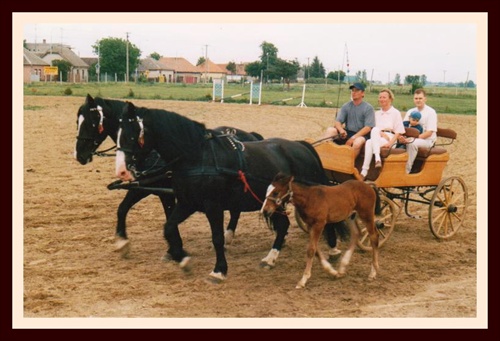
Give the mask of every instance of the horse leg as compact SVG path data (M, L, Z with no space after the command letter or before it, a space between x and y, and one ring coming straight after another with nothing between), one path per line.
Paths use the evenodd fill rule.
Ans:
M271 250L270 251L267 256L262 259L260 265L261 267L270 268L274 267L279 254L284 242L290 223L288 217L280 211L276 211L271 217L276 234L276 237Z
M209 276L212 281L218 283L226 279L228 268L225 256L224 243L224 229L223 224L224 216L224 212L218 203L215 202L205 203L206 216L210 224L212 235L212 241L216 255L216 263L214 269Z
M122 258L126 258L129 256L130 248L130 243L127 236L126 229L126 217L130 209L138 202L149 195L149 193L137 190L128 190L124 198L120 204L117 211L117 219L116 234L115 251L120 253Z
M181 223L194 213L194 210L185 205L177 203L171 215L164 226L164 236L170 248L167 251L167 255L164 256L164 260L168 260L170 258L178 263L183 270L189 270L188 266L190 258L186 251L183 248L183 243L179 232L178 225Z
M345 275L347 267L350 261L355 249L356 243L359 237L359 232L355 223L354 222L355 217L350 217L345 221L349 228L350 234L350 240L348 248L340 262L338 273L338 277L341 277Z
M310 227L309 232L309 242L307 247L306 258L307 258L306 262L306 266L302 277L295 287L298 289L305 288L306 282L311 276L311 272L313 260L316 253L319 255L317 256L324 258L319 251L318 254L317 251L318 247L317 247L319 239L321 235L321 231L323 230L323 225L316 223Z
M372 216L371 219L366 221L367 228L369 228L369 233L370 241L372 248L372 263L371 270L369 276L369 280L372 280L376 278L377 273L379 269L379 265L378 261L379 257L379 251L378 247L379 243L379 237L378 232L375 226L374 219Z
M172 213L174 209L175 205L175 196L171 194L160 194L158 196L162 204L164 211L166 220L168 220L168 218Z
M324 235L328 245L330 249L328 253L330 257L332 257L336 258L341 252L337 247L337 237L335 229L335 224L330 223L325 225L324 231Z
M231 244L234 237L235 231L241 212L239 211L230 211L230 220L226 229L225 234L225 244L227 245Z
M316 253L316 255L320 261L321 265L326 272L335 277L339 277L338 273L332 266L328 260L323 254L320 250L321 249L317 248Z

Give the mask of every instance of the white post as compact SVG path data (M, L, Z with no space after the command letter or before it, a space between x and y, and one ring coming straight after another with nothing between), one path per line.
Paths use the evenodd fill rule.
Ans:
M306 83L303 84L302 100L301 103L296 107L307 107L305 103L304 104L305 93Z

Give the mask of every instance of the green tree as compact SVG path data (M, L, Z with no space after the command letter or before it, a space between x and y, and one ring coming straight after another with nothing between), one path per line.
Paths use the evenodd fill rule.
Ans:
M338 71L329 72L327 78L337 81L342 82L344 81L346 74L345 72L341 70L336 70Z
M148 56L153 59L158 61L161 57L162 59L162 57L159 53L155 52L152 53Z
M417 75L407 75L405 78L405 84L407 84L411 85L412 89L411 90L411 94L413 94L416 89L421 88L424 86L424 85L421 78L424 77L426 78L425 75L421 76Z
M236 66L235 62L229 62L226 67L227 70L231 72L232 75L236 74Z
M290 88L290 81L296 78L298 70L300 69L300 63L296 60L292 61L288 61L284 60L278 58L275 63L275 67L274 72L275 76L283 79L283 83L287 85L288 91Z
M62 77L61 81L65 81L64 82L68 81L68 74L71 70L72 66L72 64L65 60L61 60L57 59L51 62L52 66L54 66L58 67L58 80L60 75L62 75Z
M395 85L401 85L401 77L399 73L396 73L395 78L394 76L394 81L393 81Z
M427 83L427 76L424 74L420 76L420 83L423 85L421 86L425 86Z
M94 54L99 54L100 64L100 73L102 73L125 75L127 70L127 40L117 38L113 38L105 38L98 41L92 46ZM141 53L140 49L135 46L135 45L128 42L128 55L129 64L128 66L129 72L133 72L139 64L139 60Z
M364 84L365 86L367 83L367 74L366 70L364 70L356 72L356 77L357 81L358 81Z
M315 56L312 63L309 67L308 78L324 78L325 76L325 69L323 65L317 56Z
M201 65L201 64L205 63L206 60L205 57L199 57L197 62L196 65L197 66Z
M262 51L260 58L261 64L264 68L267 79L274 79L277 77L274 73L274 69L278 56L277 58L278 49L271 43L265 41L260 44Z
M257 61L250 63L245 66L245 71L249 76L254 77L260 78L261 76L261 71L264 70L264 66L260 61Z

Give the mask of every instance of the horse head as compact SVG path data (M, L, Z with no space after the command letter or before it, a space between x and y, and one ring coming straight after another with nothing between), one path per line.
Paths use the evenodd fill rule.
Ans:
M267 220L276 210L280 208L284 209L284 207L292 197L293 193L291 187L294 177L280 172L274 178L272 182L269 186L267 190L266 195L261 211L261 212Z
M81 105L77 113L77 137L75 151L75 158L83 165L92 161L92 157L95 151L106 138L108 135L104 128L104 119L103 108L88 94L86 98L85 103Z
M153 148L146 142L149 142L143 122L143 114L145 110L138 110L133 103L127 101L120 119L120 127L118 131L117 144L116 167L116 176L125 181L130 181L137 178L137 168L146 158Z

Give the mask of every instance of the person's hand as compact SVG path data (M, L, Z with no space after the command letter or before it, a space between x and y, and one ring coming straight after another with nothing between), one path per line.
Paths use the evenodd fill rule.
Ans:
M346 139L347 137L347 133L343 128L340 132L340 136L342 139Z
M352 146L353 144L355 139L351 137L352 138L350 138L346 141L345 145L353 147Z
M408 143L405 137L403 136L399 136L398 138L398 142L402 144L406 144Z

